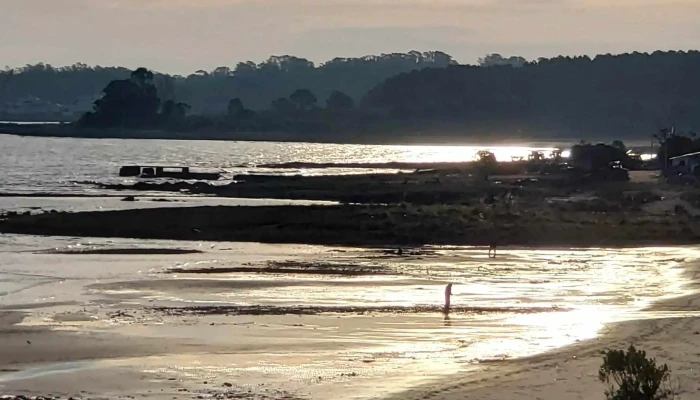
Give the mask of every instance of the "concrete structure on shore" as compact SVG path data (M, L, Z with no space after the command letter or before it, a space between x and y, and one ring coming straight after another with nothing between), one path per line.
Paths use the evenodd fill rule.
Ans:
M670 167L677 171L681 173L692 174L700 175L700 152L694 152L670 158L669 161Z

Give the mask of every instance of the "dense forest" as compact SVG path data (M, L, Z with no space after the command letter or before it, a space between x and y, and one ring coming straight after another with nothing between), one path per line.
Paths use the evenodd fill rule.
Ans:
M381 114L381 119L416 129L437 129L441 126L516 132L545 132L553 136L610 137L641 135L646 137L661 128L675 123L680 131L700 131L700 51L686 52L661 52L598 56L592 59L588 57L560 57L521 63L492 63L489 67L463 66L452 66L440 69L425 69L402 74L387 80L370 91L362 102L362 108Z
M506 138L524 137L573 138L633 138L648 140L662 128L674 125L681 132L691 133L700 130L700 51L640 53L586 57L560 57L533 61L491 54L479 60L479 66L457 65L449 55L437 52L396 54L358 59L338 59L317 67L308 61L292 57L274 57L262 64L241 63L235 69L219 68L209 73L201 71L188 77L173 77L151 72L144 68L132 72L122 68L92 68L82 65L58 70L45 66L6 71L0 81L0 93L17 95L21 82L36 95L50 96L57 101L68 92L102 92L102 97L95 102L94 109L80 120L80 127L145 129L187 132L283 132L302 136L306 134L331 134L342 142L346 136L362 135L382 141L388 138L398 139L396 131L405 137L471 139L485 133ZM106 77L115 78L96 89Z
M387 54L357 58L337 58L317 66L308 60L291 56L274 56L263 62L257 64L251 61L238 63L235 67L220 67L210 71L200 70L188 76L173 76L155 72L153 80L161 99L187 103L191 108L192 113L211 115L225 113L229 102L232 98L240 98L249 108L257 110L267 109L274 100L287 96L295 90L301 88L307 89L324 99L334 91L339 90L358 100L370 89L389 77L405 72L428 67L445 67L456 63L451 56L441 52L414 52ZM55 103L70 104L78 98L98 95L110 81L129 78L131 70L119 67L92 67L82 64L58 68L41 63L20 68L8 69L0 73L0 103L12 102L30 96Z
M113 80L103 89L103 96L94 103L93 111L85 113L76 124L77 128L98 129L162 130L176 132L229 132L233 134L237 132L291 132L301 135L310 133L329 132L354 132L364 130L367 126L362 110L358 109L353 98L342 92L334 90L321 105L315 94L307 89L297 89L288 96L281 97L271 102L269 110L257 111L247 108L239 97L229 100L225 111L216 115L204 115L191 113L191 105L161 96L156 83L156 74L144 68L139 68L131 73L127 79Z

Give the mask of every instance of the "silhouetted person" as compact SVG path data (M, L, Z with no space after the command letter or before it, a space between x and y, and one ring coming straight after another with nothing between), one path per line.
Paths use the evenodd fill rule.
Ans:
M452 326L451 320L449 314L445 313L444 318L444 326L448 327Z
M403 254L403 250L400 246L397 251L397 255L400 256L404 255Z
M496 258L497 244L495 241L492 241L489 246L489 258Z
M444 312L445 314L449 314L450 308L450 302L452 294L452 285L451 283L446 286L445 291L445 299Z

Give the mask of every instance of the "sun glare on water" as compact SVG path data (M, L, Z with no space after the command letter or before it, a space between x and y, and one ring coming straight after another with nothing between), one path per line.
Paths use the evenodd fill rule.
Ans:
M545 158L549 158L556 148L550 147L501 146L399 146L402 152L405 153L403 158L416 162L463 162L476 160L478 152L483 151L488 151L494 154L497 161L502 162L512 161L522 159L527 160L530 155L534 152L541 153Z

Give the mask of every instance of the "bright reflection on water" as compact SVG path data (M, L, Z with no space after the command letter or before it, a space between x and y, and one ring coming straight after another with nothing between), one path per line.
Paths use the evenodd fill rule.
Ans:
M0 148L4 149L0 162L0 192L51 192L76 193L92 190L73 182L77 181L96 180L102 182L123 182L117 175L120 166L131 164L150 164L183 165L202 168L219 169L230 174L245 172L282 173L290 174L355 173L368 171L344 168L324 169L265 169L262 165L294 162L311 163L374 163L397 162L449 162L472 161L479 150L491 150L499 161L509 161L518 157L526 158L531 151L541 151L547 157L555 144L540 146L513 145L445 146L362 145L303 143L140 140L132 139L121 140L109 139L96 140L63 138L35 138L0 135Z
M663 249L579 250L506 250L495 260L487 258L482 249L440 248L434 256L423 259L362 259L364 252L332 258L334 262L364 263L368 265L390 265L402 274L394 277L370 278L322 278L323 286L311 278L218 276L226 280L283 281L290 286L249 290L245 292L213 291L192 293L185 297L168 293L161 300L229 304L371 306L407 306L442 303L444 283L454 283L452 305L457 306L480 307L497 310L502 308L547 309L554 307L572 310L564 312L455 314L447 321L428 316L417 318L398 316L384 319L375 326L361 331L361 337L384 338L383 352L403 357L443 359L448 351L452 359L472 360L523 356L595 336L605 323L625 319L628 313L646 307L652 300L683 293L683 280L678 264L698 255L694 250ZM433 342L435 338L446 334L470 344L465 348L454 349L454 342ZM219 260L211 265L227 266L226 260Z
M531 355L594 337L610 322L654 316L642 309L655 300L685 294L683 266L698 258L698 248L583 249L553 250L503 249L497 259L488 259L484 249L445 247L427 249L421 257L397 257L366 249L337 249L320 246L163 242L159 241L59 239L52 242L26 243L23 237L6 237L0 247L19 249L46 247L192 247L205 250L203 254L168 256L49 256L43 256L22 252L0 257L0 268L15 280L30 279L12 276L13 270L71 278L56 286L42 286L40 295L53 301L76 300L76 292L96 303L103 299L118 300L126 310L152 306L235 305L364 307L442 305L445 283L454 283L452 304L456 307L481 307L483 312L452 313L447 319L441 313L369 313L343 312L329 315L197 316L175 317L148 312L140 322L103 320L74 322L79 329L112 329L121 334L200 342L227 348L207 356L177 355L127 360L124 365L162 376L198 380L227 379L255 387L259 382L309 394L311 398L363 398L397 391L468 368L476 368L485 360L500 360ZM234 267L244 265L264 265L267 260L290 260L383 267L391 273L383 276L345 277L322 275L214 274L163 274L168 268ZM11 301L31 303L30 292L15 293ZM98 365L109 369L120 362L104 362ZM74 288L80 281L89 286L82 290ZM64 322L60 327L67 330L71 324ZM349 373L356 373L357 379L347 378ZM33 323L46 324L44 318Z

